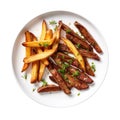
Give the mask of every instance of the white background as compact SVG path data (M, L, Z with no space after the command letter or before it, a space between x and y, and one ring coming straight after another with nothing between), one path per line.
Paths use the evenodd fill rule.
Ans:
M120 7L119 0L99 0L101 1L93 0L59 0L61 1L53 0L42 0L44 1L36 0L19 0L21 1L13 0L1 0L0 3L0 51L1 55L0 60L0 120L6 120L10 119L14 120L18 119L19 120L23 119L30 120L44 119L45 120L49 119L56 120L66 119L69 120L77 119L88 120L90 119L95 120L109 119L110 120L120 120L119 110L120 112L120 80L119 76L120 72L120 54L119 56L120 48ZM108 46L109 54L109 69L105 80L100 88L91 98L84 102L78 105L73 107L63 108L53 108L44 106L37 103L32 100L25 95L18 85L12 71L12 64L11 60L12 52L12 48L15 40L19 32L26 23L33 18L38 15L52 10L65 10L74 12L86 18L92 22L97 27L104 37Z

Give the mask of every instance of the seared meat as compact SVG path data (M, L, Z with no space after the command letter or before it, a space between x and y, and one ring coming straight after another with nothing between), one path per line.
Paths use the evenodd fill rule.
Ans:
M102 50L96 41L86 28L82 25L76 21L74 24L78 29L80 32L85 38L94 48L98 53L102 53Z
M67 86L65 81L63 80L62 76L58 73L57 68L57 66L51 61L49 61L49 63L48 68L50 72L54 78L57 83L60 87L66 94L70 94L71 92Z
M80 45L80 47L84 48L84 49L92 51L92 47L85 41L82 39L78 39L78 38L73 36L69 34L66 34L66 38L72 41L74 44L79 45Z
M56 91L60 91L62 89L58 86L54 85L46 85L48 86L43 86L38 88L37 91L37 92L41 93L39 92L49 92Z
M86 68L86 72L88 75L95 76L94 72L91 67L87 59L87 58L84 57L85 64Z

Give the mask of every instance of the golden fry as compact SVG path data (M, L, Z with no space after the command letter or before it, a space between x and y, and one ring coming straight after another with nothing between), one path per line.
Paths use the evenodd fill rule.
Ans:
M62 38L62 39L66 44L74 55L76 57L80 64L83 70L85 71L85 65L84 60L82 56L79 52L75 47L71 41L65 38Z
M47 31L47 27L46 22L47 21L43 20L42 25L42 31L40 36L40 40L44 40L45 38L46 33Z
M38 81L41 81L45 70L46 65L40 61L40 63L39 67L40 65L39 70Z
M54 40L54 38L47 40L34 41L30 42L23 42L22 45L26 47L47 47L53 44Z
M45 36L45 40L48 40L52 38L53 36L53 32L50 28L49 31L48 29Z
M33 83L37 82L38 76L39 65L39 61L36 61L32 63L32 67L31 76L31 83Z
M32 40L32 34L28 31L25 32L25 36L26 40L25 38L26 42L31 42ZM26 57L30 56L31 54L31 48L27 47L26 48ZM24 63L23 67L22 68L21 72L25 71L29 66L29 64L28 63Z

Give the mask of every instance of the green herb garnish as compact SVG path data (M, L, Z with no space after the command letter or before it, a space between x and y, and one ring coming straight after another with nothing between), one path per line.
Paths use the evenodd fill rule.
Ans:
M48 43L44 43L43 45L44 47L48 47L50 45Z
M63 60L65 57L64 55L61 56Z
M65 62L63 64L65 68L68 68L70 66L69 63Z
M74 59L72 59L68 60L69 63L72 64L73 60Z
M37 88L33 88L32 91L34 92L36 89Z
M79 49L81 46L79 43L75 45L77 46L76 47Z
M77 96L80 96L80 93L78 93Z
M68 29L67 28L66 33L71 33L71 31L72 30Z
M58 69L58 72L62 74L65 74L65 69L61 68L63 69Z
M91 67L94 72L96 71L96 67L94 63L92 61Z
M72 76L76 77L80 75L80 73L77 69L72 75Z
M42 80L42 86L47 86L48 83L43 79Z
M57 28L57 24L54 29L55 32Z
M23 76L22 74L22 79L23 77L26 81L27 77L27 73L26 72Z
M54 20L50 21L49 22L50 25L54 25L58 23Z

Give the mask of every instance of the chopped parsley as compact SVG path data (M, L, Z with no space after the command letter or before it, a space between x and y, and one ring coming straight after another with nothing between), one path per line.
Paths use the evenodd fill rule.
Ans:
M68 29L67 28L66 33L71 33L71 31L72 30Z
M42 81L42 86L47 86L48 84L43 78Z
M57 24L54 28L54 30L55 32L57 28Z
M48 47L50 45L48 43L44 43L43 45L44 47Z
M23 76L22 74L22 79L23 77L26 81L27 79L27 74L26 72Z
M62 65L61 69L57 69L59 70L57 71L63 75L65 74L66 68L67 68L71 65L70 64L66 62L65 61Z
M65 57L64 55L61 56L63 60Z
M77 46L76 47L79 49L81 46L79 43L75 45Z
M49 24L52 25L56 25L58 23L54 20L50 21L49 20Z
M65 74L63 77L65 81L68 81L68 78Z
M70 66L69 63L65 62L64 61L63 66L64 68L68 68Z
M33 88L32 91L34 92L36 89L37 88Z
M91 66L92 70L95 72L96 71L96 67L94 63L92 61Z
M76 95L79 96L80 96L80 92Z
M77 69L72 75L72 76L76 77L80 75L80 73Z
M40 43L39 42L39 46L46 47L50 46L48 45L50 44L46 42L42 44Z
M62 74L65 74L65 69L61 68L62 69L58 69L58 72Z
M69 63L72 64L73 60L74 59L72 59L68 60Z

